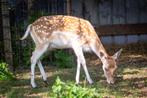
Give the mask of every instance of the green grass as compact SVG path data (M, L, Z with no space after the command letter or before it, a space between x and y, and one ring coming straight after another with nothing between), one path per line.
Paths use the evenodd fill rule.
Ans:
M97 60L95 60L95 64L93 63L94 61L90 59L91 60L87 59L87 63L90 74L91 75L93 80L94 80L94 84L93 85L89 85L85 80L85 76L83 71L82 69L80 80L80 84L81 86L85 86L91 88L96 88L97 91L99 95L105 98L132 98L140 98L138 97L146 98L147 96L147 56L142 55L138 56L125 55L121 57L119 67L117 71L117 75L115 84L114 85L110 85L106 83L106 80L103 74L103 72L101 66L96 62L100 62ZM0 98L46 98L50 98L50 97L47 92L51 92L52 88L52 86L54 83L57 76L59 76L62 81L67 82L75 82L75 80L76 68L61 69L56 67L48 66L45 69L47 73L49 85L46 87L41 78L41 76L38 69L36 71L36 81L38 85L38 88L32 89L30 85L30 70L17 71L17 80L9 81L0 81Z

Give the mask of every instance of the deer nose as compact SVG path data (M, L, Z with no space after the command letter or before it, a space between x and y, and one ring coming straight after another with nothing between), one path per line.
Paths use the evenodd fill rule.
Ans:
M111 80L107 80L108 84L114 84L115 81L112 79Z
M109 84L114 84L114 80L109 82L111 83Z

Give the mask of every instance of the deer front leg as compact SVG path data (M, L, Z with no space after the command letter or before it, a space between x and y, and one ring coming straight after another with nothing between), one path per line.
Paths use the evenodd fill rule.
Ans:
M78 45L78 44L74 45L73 44L73 49L77 57L77 70L76 79L76 83L79 83L80 71L80 67L81 65L79 64L82 64L84 71L86 75L86 77L89 83L92 84L93 82L89 74L88 70L86 66L86 63L82 50Z
M81 59L80 60L82 61L80 61L82 64L84 71L86 75L87 81L88 79L89 84L92 84L93 82L90 76L87 68L85 59L83 55L81 55Z
M77 85L79 83L80 75L80 69L81 67L79 59L77 57L77 66L76 79L76 80Z

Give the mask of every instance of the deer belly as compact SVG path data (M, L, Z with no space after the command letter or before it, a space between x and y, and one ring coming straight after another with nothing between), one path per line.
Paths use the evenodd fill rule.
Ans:
M82 47L83 51L88 52L92 52L92 51L89 45L83 45Z
M70 36L65 35L68 33L64 33L60 32L61 33L57 32L54 32L52 35L52 37L50 41L49 40L50 45L49 43L49 48L51 48L55 49L53 48L58 49L71 48L72 47L72 43L71 38L68 37Z
M58 49L70 48L71 46L69 42L67 41L62 40L64 39L60 40L62 39L56 39L52 40L53 41L49 44L49 48L52 48L55 49L53 48Z

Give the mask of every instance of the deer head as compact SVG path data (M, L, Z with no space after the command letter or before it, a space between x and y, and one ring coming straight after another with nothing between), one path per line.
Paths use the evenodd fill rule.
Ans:
M117 69L117 65L118 59L122 51L122 49L121 49L112 56L104 57L102 61L103 63L103 68L104 74L106 78L108 83L111 84L115 83L114 82L114 78L116 69Z

